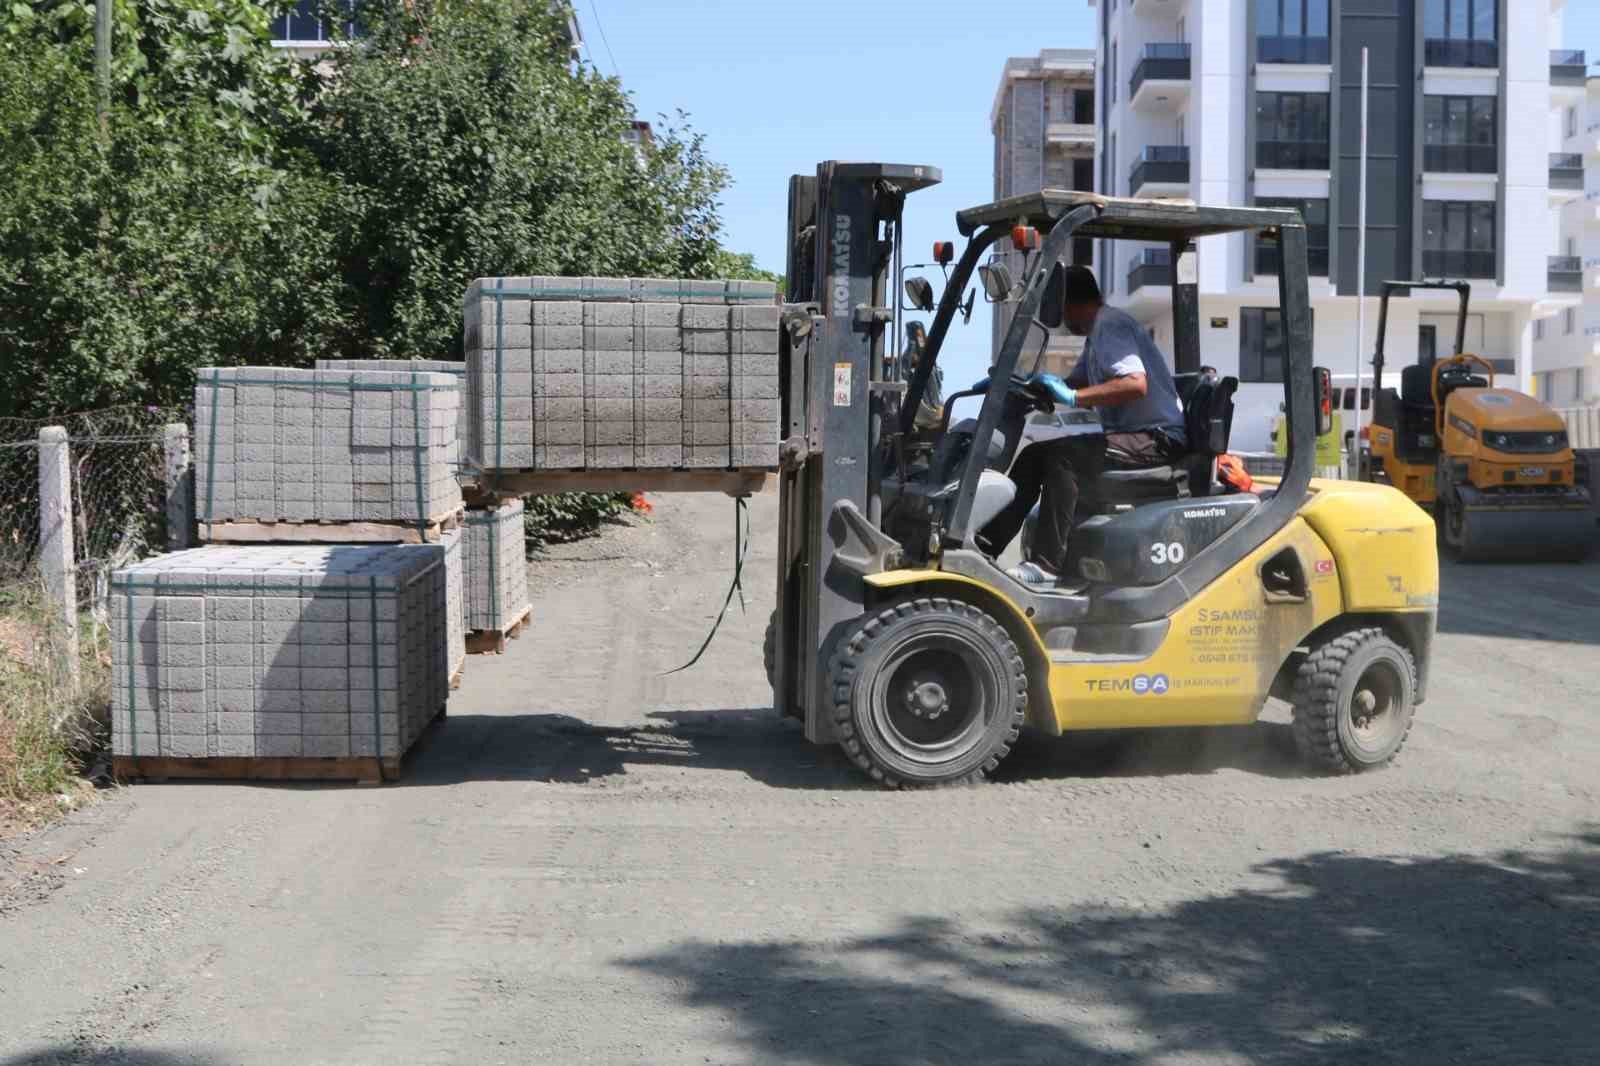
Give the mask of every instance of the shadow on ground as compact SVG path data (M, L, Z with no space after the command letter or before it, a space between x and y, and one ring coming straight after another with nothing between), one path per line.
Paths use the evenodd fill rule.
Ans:
M1278 887L1197 900L1160 912L1027 909L995 924L975 925L942 917L908 917L888 935L843 941L687 942L659 954L616 961L679 988L682 1004L716 1021L731 1017L737 1059L827 1066L908 1066L927 1063L1438 1063L1593 1064L1600 1039L1594 980L1600 971L1600 831L1592 830L1551 852L1406 861L1321 853L1263 865Z
M135 1050L113 1049L93 1050L73 1045L40 1049L0 1060L0 1066L118 1066L212 1066L220 1061L209 1056L153 1050Z
M1441 559L1439 623L1440 633L1595 645L1600 644L1600 560L1579 564L1560 562L1509 564L1457 563Z
M797 724L780 721L769 708L651 713L651 725L599 727L565 715L453 715L430 731L406 765L401 785L438 786L468 781L499 780L582 783L650 766L737 772L774 788L874 788L836 747L812 745L805 740ZM1219 729L1142 730L1123 734L1095 734L1057 739L1026 734L995 775L1000 781L1207 774L1227 769L1274 777L1299 776L1299 764L1287 726L1259 722L1254 726Z

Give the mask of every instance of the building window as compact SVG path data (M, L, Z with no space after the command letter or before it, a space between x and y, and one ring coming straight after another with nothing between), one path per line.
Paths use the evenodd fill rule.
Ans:
M1542 318L1534 321L1534 337L1535 341L1543 341L1545 338L1545 322Z
M1110 103L1114 105L1117 101L1118 42L1113 41L1111 47L1110 80L1109 85Z
M271 39L278 42L291 42L297 44L309 44L328 43L333 34L334 26L318 17L318 8L324 6L319 0L299 0L291 10L273 19L270 25ZM353 20L344 22L337 27L341 35L348 38L362 35L360 28ZM341 6L347 11L354 11L354 0L347 0Z
M1491 96L1448 96L1430 95L1425 97L1424 118L1424 170L1431 172L1456 173L1497 173L1499 169L1497 145L1498 98Z
M1256 166L1269 169L1329 170L1329 95L1325 93L1289 93L1257 92L1256 97Z
M1327 64L1331 62L1329 30L1329 0L1256 0L1256 41L1258 62L1289 64Z
M1578 136L1578 113L1576 107L1568 107L1565 116L1565 135L1568 139Z
M1311 276L1324 277L1329 276L1329 201L1325 199L1305 199L1256 197L1256 206L1274 208L1292 208L1300 211L1307 227L1308 260L1309 272ZM1277 241L1256 238L1255 273L1263 275L1276 275L1280 273L1281 247Z
M1564 334L1570 336L1576 331L1576 313L1574 308L1568 308L1564 313Z
M1426 0L1424 19L1425 63L1429 66L1452 67L1499 67L1497 0Z
M1281 312L1278 308L1246 308L1240 310L1240 339L1239 380L1243 383L1282 383L1287 352ZM1313 338L1315 317L1313 312L1312 316Z
M1465 201L1425 201L1423 207L1423 266L1425 273L1432 277L1471 278L1495 278L1496 272L1495 204L1491 202Z

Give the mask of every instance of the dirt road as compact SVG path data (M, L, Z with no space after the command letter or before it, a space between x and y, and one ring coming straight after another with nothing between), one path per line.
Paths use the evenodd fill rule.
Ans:
M535 566L536 623L505 657L474 658L445 725L424 742L403 784L377 789L186 784L132 787L0 857L0 1063L803 1063L809 1066L910 1066L925 1063L1594 1063L1600 1029L1600 565L1448 569L1433 693L1397 766L1352 780L1300 777L1283 725L1152 736L1111 766L1062 742L1025 740L993 785L942 793L897 795L866 788L847 763L771 717L759 646L771 599L776 498L758 498L747 600L694 670L661 677L692 654L722 599L731 570L732 503L719 497L659 497L653 523L616 530Z

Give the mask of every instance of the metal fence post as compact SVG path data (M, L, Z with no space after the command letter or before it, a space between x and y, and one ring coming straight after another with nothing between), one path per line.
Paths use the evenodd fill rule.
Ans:
M189 548L193 542L194 494L194 475L188 426L182 422L164 426L163 440L165 459L166 518L168 548L175 551Z
M66 642L67 666L73 687L77 687L79 666L77 598L70 469L70 450L66 428L50 425L39 432L40 568L51 605L59 610Z

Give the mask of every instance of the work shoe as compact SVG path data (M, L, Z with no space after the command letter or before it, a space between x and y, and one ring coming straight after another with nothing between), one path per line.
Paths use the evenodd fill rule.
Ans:
M1031 561L1026 561L1007 571L1008 575L1024 585L1048 587L1054 587L1060 583L1060 576Z

